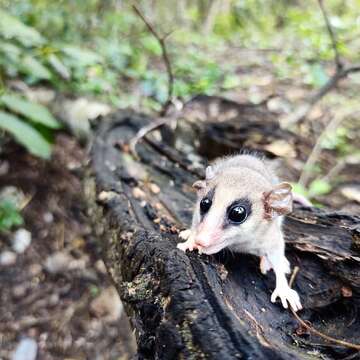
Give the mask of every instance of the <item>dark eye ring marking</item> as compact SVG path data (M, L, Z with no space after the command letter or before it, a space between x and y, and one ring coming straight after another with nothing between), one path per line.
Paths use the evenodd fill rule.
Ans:
M234 201L227 209L226 214L225 225L239 225L246 221L246 219L250 216L251 212L251 202L247 199L241 199Z

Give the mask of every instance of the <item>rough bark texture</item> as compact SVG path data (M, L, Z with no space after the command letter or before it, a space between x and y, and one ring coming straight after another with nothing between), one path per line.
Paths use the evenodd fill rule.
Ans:
M324 342L321 338L309 334L297 321L290 312L270 302L270 295L274 287L274 274L260 275L258 258L242 254L235 255L224 252L215 256L184 253L176 249L177 231L188 227L191 217L191 209L195 197L190 186L202 173L204 163L191 146L195 141L193 134L200 140L199 131L207 133L209 141L213 141L212 133L219 134L218 129L226 124L210 124L188 121L180 125L176 135L180 141L177 149L165 145L152 136L138 145L139 160L135 160L127 151L127 143L140 127L152 120L145 116L128 112L118 112L102 121L94 141L92 151L92 173L86 185L89 200L89 212L97 228L106 264L124 303L137 337L139 358L160 359L281 359L338 358L353 356L355 350ZM305 309L300 313L301 317L326 334L353 342L359 342L360 316L358 312L360 301L360 230L359 217L309 208L296 207L294 212L286 219L284 227L289 259L292 265L301 267L294 286L300 295ZM235 118L248 111L256 118L243 117L236 126L241 133L250 129L264 115L261 109L238 108ZM261 136L275 123L271 113L269 123L256 129ZM297 139L294 134L287 133L287 138ZM199 147L205 149L201 140ZM236 133L231 129L231 137ZM212 156L216 155L212 146Z

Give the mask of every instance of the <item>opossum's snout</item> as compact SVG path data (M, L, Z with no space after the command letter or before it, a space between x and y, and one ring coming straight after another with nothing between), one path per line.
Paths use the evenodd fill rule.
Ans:
M196 245L201 248L202 252L208 254L212 254L217 252L221 250L224 246L219 245L224 243L224 238L223 217L219 211L219 210L212 206L212 198L208 197L204 197L200 202L200 209L201 221L198 225L196 229L195 237L195 241Z
M204 248L207 248L212 246L215 245L221 241L222 237L222 231L220 228L220 224L210 224L206 222L200 224L197 230L195 239L195 243L200 246Z

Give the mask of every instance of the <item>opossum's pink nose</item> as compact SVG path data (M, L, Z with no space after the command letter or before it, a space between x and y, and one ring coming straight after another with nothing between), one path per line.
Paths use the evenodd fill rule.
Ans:
M205 247L207 247L211 245L212 241L211 242L211 237L207 234L199 234L195 239L195 243L200 246Z
M221 232L219 231L211 231L213 232L205 231L203 230L198 233L195 239L195 243L200 246L205 248L215 244L218 242L221 236Z

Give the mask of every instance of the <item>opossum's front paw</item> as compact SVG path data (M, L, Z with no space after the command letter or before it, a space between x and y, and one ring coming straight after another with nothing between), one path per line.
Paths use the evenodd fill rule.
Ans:
M199 246L195 243L194 238L190 229L182 231L179 233L179 237L187 241L177 244L177 248L185 252L186 252L186 250L192 251L195 249L199 249Z
M298 293L294 290L287 286L288 287L276 287L271 296L271 302L275 302L278 297L279 297L284 308L288 309L288 303L289 303L291 307L295 312L302 309L302 307L300 299Z
M185 252L187 251L185 250L189 250L192 251L194 249L194 245L193 247L192 244L187 243L189 242L185 242L183 243L179 243L177 244L177 248Z
M189 240L185 241L187 242L179 243L177 244L177 248L185 252L186 252L186 250L192 251L196 249L199 249L198 245L197 245L191 239Z
M191 229L186 229L188 230L184 230L179 233L179 237L185 240L188 240L191 234Z

